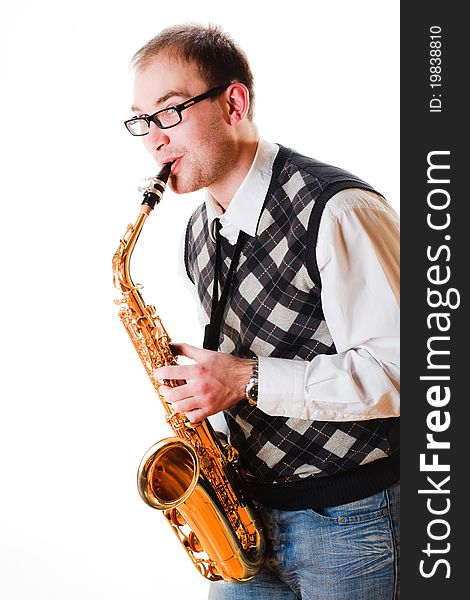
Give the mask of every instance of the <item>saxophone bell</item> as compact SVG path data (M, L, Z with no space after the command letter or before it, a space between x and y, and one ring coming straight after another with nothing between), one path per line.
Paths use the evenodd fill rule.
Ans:
M166 510L171 509L186 501L193 491L198 481L200 470L197 455L192 446L184 440L179 438L165 438L152 446L142 458L137 475L137 485L142 500L151 507L160 510Z

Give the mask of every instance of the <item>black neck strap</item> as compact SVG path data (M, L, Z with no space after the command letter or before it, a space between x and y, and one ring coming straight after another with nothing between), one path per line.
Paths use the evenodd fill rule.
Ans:
M205 328L203 348L210 350L218 350L220 334L220 330L225 309L231 286L232 286L233 276L238 264L242 249L246 240L246 234L242 231L240 231L232 257L225 284L219 300L218 293L222 261L221 258L221 240L220 231L221 227L220 220L216 219L216 248L213 291L210 322Z

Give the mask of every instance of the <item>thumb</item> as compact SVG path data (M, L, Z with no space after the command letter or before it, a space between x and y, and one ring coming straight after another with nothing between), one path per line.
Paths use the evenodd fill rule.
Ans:
M196 347L189 344L183 343L172 343L172 345L176 351L179 356L184 356L193 360L197 361L203 358L203 357L207 351L201 348Z

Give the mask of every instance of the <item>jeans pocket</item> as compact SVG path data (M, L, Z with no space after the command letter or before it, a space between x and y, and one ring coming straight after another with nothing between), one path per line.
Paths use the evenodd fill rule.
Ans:
M325 520L331 523L335 522L339 525L355 524L364 523L385 517L389 512L387 498L385 492L382 491L369 497L341 505L326 507L318 509L307 509L310 513L322 520Z

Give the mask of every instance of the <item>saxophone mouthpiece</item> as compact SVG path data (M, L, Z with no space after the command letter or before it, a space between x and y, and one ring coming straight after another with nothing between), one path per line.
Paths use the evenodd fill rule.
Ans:
M157 175L151 180L149 185L144 193L144 198L141 204L147 206L152 210L156 204L158 204L165 190L168 179L170 175L173 162L167 162Z

